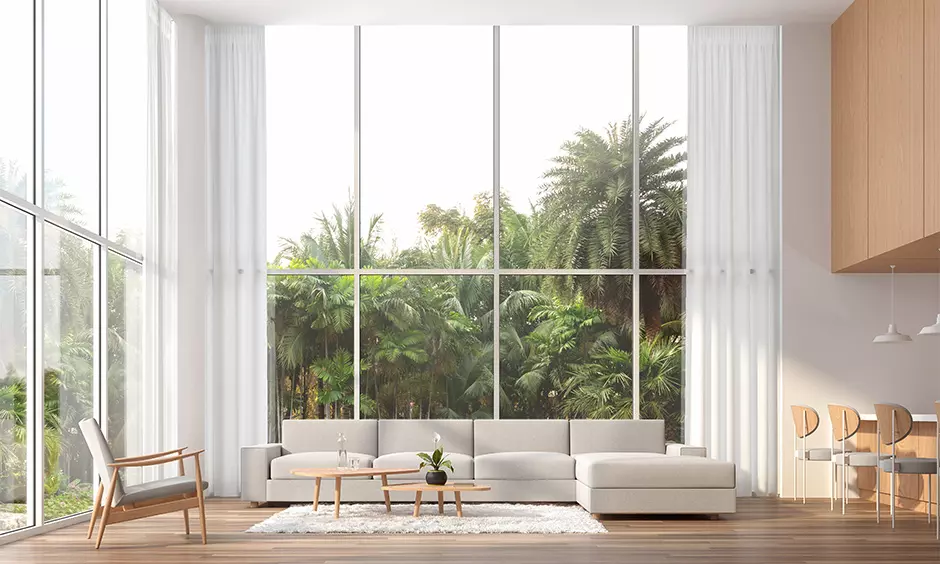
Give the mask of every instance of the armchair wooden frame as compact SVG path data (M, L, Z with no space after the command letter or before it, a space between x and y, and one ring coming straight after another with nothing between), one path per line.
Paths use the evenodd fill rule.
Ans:
M96 521L101 520L96 540L95 549L100 548L107 525L178 511L183 511L186 535L190 534L189 509L199 509L202 544L207 542L204 493L202 487L202 475L200 457L204 450L185 453L184 447L175 450L140 456L115 459L114 463L107 465L113 470L108 490L105 494L103 484L99 485L89 526L87 538L91 539ZM184 459L193 458L195 469L195 492L164 497L116 507L112 507L116 486L119 482L119 473L121 468L154 466L178 461L180 476L185 475Z

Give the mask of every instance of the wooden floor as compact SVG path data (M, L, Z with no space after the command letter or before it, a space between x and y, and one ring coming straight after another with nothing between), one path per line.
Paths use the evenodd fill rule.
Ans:
M78 525L0 547L0 562L5 564L36 563L44 564L185 562L276 563L412 564L417 562L542 564L695 562L700 563L881 563L900 562L911 564L940 561L940 542L935 540L933 524L927 525L924 515L899 509L897 530L892 531L886 513L880 526L874 523L873 505L862 501L852 505L849 516L829 512L829 501L810 501L806 506L788 500L742 499L737 514L712 521L706 518L624 518L603 520L609 535L327 536L251 535L241 532L281 508L249 509L243 501L211 500L208 505L209 545L200 545L198 534L186 538L180 513L109 526L101 551L95 551L92 542L85 539L86 525Z

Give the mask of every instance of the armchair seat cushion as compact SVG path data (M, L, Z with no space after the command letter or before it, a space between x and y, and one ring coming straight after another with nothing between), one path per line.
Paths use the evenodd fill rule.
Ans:
M278 480L309 480L313 478L295 475L290 472L294 470L306 468L335 468L337 464L337 451L320 451L318 452L303 452L281 456L271 460L270 475L271 479ZM348 459L358 458L362 468L372 467L374 456L366 454L349 452L347 455ZM369 475L364 477L344 478L345 479L370 479Z
M669 456L651 453L590 453L576 456L576 473L578 481L592 488L641 489L655 489L659 488L674 489L731 489L735 487L735 468L733 463L692 456Z
M116 505L123 506L176 495L196 493L196 479L189 476L179 476L131 486L125 486L125 494ZM203 490L208 489L208 483L203 481L201 486Z
M483 480L489 479L502 480L574 480L575 460L567 454L556 452L501 452L477 456L474 460L474 479Z
M417 456L417 452L399 452L380 456L373 461L372 467L389 469L396 468L417 468L421 462ZM458 453L446 453L454 468L453 472L448 471L448 480L470 480L474 479L473 464L473 458L469 455ZM391 479L402 480L423 480L427 468L413 474L396 475L390 476Z

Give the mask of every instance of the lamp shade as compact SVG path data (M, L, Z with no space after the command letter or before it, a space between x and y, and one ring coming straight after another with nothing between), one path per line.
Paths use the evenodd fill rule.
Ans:
M896 327L894 324L890 324L886 333L879 335L874 338L873 343L880 344L890 344L911 342L912 338L909 336L898 332Z
M936 323L932 325L924 327L919 333L919 335L926 336L940 336L940 314L938 314Z

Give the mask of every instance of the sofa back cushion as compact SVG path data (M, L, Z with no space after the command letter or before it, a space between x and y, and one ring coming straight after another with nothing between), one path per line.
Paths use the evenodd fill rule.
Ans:
M665 453L665 438L664 421L660 420L570 420L570 454L574 455L586 453L615 452L632 452Z
M308 452L338 451L337 435L341 432L345 434L347 440L346 447L347 451L377 456L377 420L284 420L282 428L282 447L285 454Z
M431 452L433 448L433 433L439 433L445 452L473 455L473 420L383 420L378 421L378 443L379 455L407 452Z
M569 453L569 429L568 420L474 420L474 455L479 456L487 454L505 452L548 452Z

